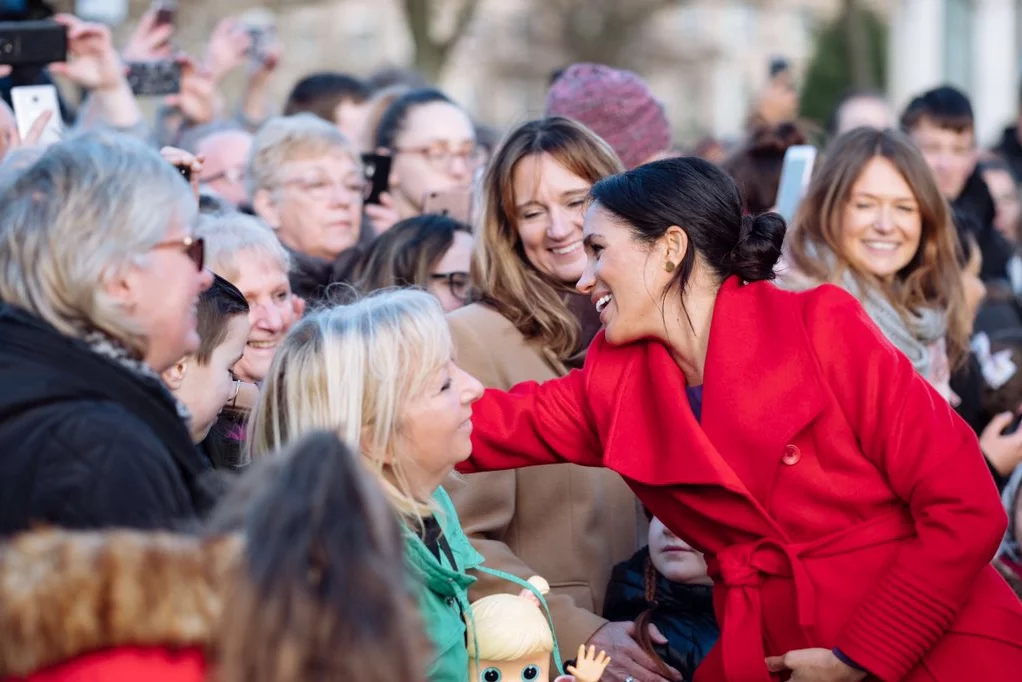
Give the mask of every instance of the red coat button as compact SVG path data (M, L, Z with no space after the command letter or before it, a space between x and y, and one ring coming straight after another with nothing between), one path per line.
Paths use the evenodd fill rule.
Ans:
M794 465L800 461L801 455L800 449L796 446L790 444L785 447L785 453L781 461L786 465Z

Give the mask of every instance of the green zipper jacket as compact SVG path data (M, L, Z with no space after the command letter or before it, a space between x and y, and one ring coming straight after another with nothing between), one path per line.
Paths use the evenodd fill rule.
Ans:
M429 667L429 682L467 682L469 670L464 613L469 613L468 588L476 579L465 572L480 565L484 559L471 545L463 532L454 507L445 491L440 487L433 497L439 509L437 519L457 564L457 571L451 567L445 555L440 562L413 529L406 529L405 538L406 558L424 627L434 647L433 658Z

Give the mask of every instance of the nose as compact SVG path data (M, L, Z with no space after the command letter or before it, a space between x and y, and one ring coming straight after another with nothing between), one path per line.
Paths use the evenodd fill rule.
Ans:
M477 401L482 395L485 389L479 380L459 367L457 367L457 371L462 375L462 385L461 396L463 404L469 405Z
M587 259L586 266L580 278L576 284L576 290L583 295L589 295L595 286L595 277L591 259Z
M199 274L199 291L203 292L210 288L213 282L213 274L208 268L204 268Z
M877 212L874 222L874 227L877 232L884 234L892 232L894 228L893 211L893 207L884 205L880 207Z
M451 176L460 180L467 178L470 172L469 163L467 158L459 154L456 154L451 156L448 167L448 171Z
M282 330L284 325L282 315L278 307L272 304L260 304L252 307L253 318L252 321L252 327L258 327L264 330L272 332L278 332Z
M343 206L347 206L351 204L355 193L343 183L334 184L331 194L331 205Z
M578 225L577 221L560 207L554 206L551 210L551 216L549 225L547 231L549 238L556 241L560 241L569 237L578 230Z

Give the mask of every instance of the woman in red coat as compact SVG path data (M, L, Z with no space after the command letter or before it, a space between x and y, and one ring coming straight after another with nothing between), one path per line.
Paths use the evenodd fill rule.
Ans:
M655 516L708 557L722 639L695 675L700 681L755 682L782 679L825 682L867 679L955 682L1017 679L1022 666L1022 606L990 565L1007 522L972 431L879 332L853 297L831 285L797 294L770 285L785 229L777 216L743 217L736 187L717 167L693 158L655 162L597 183L584 226L589 263L579 284L600 311L605 330L592 344L583 370L544 384L522 384L508 393L489 391L474 407L474 452L464 471L502 469L564 461L611 468L621 474Z

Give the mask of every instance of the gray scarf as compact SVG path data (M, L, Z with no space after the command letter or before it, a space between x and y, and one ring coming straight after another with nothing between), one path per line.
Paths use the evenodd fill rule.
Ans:
M917 372L924 377L931 377L930 346L945 337L947 329L946 316L937 308L924 308L912 311L903 316L883 293L874 287L867 286L865 291L850 269L845 269L838 284L861 302L868 315L884 334L886 338L909 358ZM786 270L778 273L778 284L783 288L794 290L803 290L822 284L792 270L790 264ZM831 271L836 270L836 258L831 253L821 253L821 258L832 264Z

